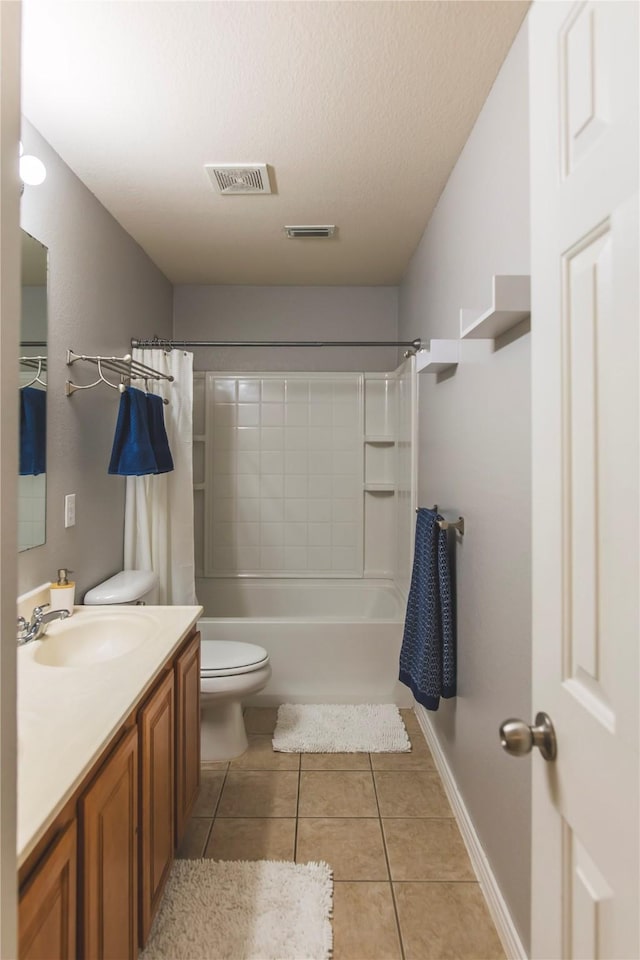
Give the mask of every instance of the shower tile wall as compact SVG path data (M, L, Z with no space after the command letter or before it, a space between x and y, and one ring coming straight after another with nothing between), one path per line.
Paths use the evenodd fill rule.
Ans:
M415 435L416 431L415 402L417 388L414 359L407 359L392 373L365 373L365 576L393 578L404 597L408 595L413 557L413 537L415 522Z
M194 426L194 468L197 542L196 554L203 557L204 576L363 576L362 448L363 424L363 377L359 374L267 374L243 375L208 373L195 381Z
M365 438L364 489L365 577L389 578L394 576L394 549L396 521L396 483L395 460L396 438L396 373L365 373Z
M396 372L396 432L397 436L396 457L396 525L395 558L394 569L396 584L404 595L408 596L412 572L416 501L415 494L417 483L417 377L415 371L415 358L404 361Z

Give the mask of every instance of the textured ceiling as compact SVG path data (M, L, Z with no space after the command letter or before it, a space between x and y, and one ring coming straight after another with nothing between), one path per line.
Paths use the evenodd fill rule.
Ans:
M200 2L24 0L23 107L26 116L173 283L288 284L393 284L399 281L526 12L528 2L438 2ZM276 193L269 196L218 196L202 168L210 162L267 162L275 172ZM293 223L336 223L338 238L326 240L286 240L281 227Z

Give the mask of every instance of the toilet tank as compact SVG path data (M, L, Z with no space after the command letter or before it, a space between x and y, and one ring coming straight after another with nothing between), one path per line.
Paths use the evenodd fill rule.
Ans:
M96 586L87 592L84 597L84 604L89 605L118 604L156 604L158 600L158 577L153 571L143 570L129 570L122 571Z

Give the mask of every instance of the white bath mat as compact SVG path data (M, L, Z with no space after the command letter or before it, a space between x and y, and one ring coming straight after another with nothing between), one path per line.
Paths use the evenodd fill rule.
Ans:
M410 752L411 746L399 709L394 704L372 705L309 705L283 704L278 708L277 721L272 743L274 750L280 752L331 753L373 752Z
M140 956L140 960L329 960L332 946L331 912L333 883L330 867L325 863L300 864L270 861L249 862L201 860L175 860L146 948Z

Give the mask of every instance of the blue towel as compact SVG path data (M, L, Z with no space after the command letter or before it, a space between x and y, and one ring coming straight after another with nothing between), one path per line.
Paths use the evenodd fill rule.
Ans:
M165 473L173 470L174 466L164 422L164 404L162 398L156 395L148 393L146 398L147 400L150 438L157 465L156 473Z
M119 410L108 473L126 476L138 476L157 473L158 468L151 442L149 427L149 418L146 394L134 387L128 387L121 395Z
M46 472L46 391L24 386L20 391L20 442L19 471L20 475L38 475Z
M414 562L400 658L400 681L411 688L416 700L428 709L437 711L440 697L449 698L456 696L455 643L452 602L446 531L440 529L437 522L442 517L434 511L420 508L417 517Z

